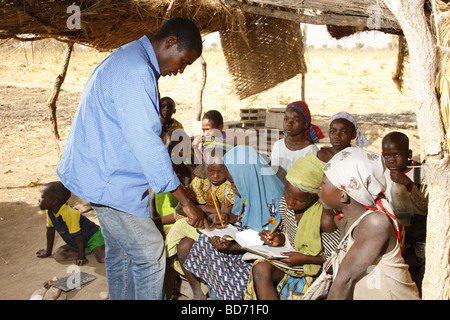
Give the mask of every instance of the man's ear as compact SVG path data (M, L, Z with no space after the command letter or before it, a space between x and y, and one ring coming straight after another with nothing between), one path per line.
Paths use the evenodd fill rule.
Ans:
M410 148L408 151L408 159L411 159L412 157L412 151Z
M177 45L178 41L176 36L168 36L166 39L166 47L169 48L175 45Z
M350 197L345 191L341 191L341 193L340 202L346 204L350 203Z

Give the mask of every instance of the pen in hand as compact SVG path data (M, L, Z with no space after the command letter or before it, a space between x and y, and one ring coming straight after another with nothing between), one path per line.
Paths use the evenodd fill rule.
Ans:
M224 227L222 218L221 217L220 212L217 205L214 194L213 194L211 190L211 194L214 204L220 223L221 221L221 226Z

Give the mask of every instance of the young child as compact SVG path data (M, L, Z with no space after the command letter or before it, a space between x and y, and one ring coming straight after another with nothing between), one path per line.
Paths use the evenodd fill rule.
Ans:
M318 142L319 138L323 138L323 135L319 128L311 124L311 115L308 107L306 103L302 101L297 101L290 104L286 107L283 126L286 137L275 142L272 148L271 157L271 164L280 180L284 183L286 174L292 165L298 158L303 157L309 153L317 154L319 150L314 143Z
M181 129L177 129L179 130L175 136L174 131L170 131L164 136L163 141L171 157L174 170L178 177L182 186L186 188L195 176L192 169L185 164L184 159L184 144L183 139L188 139L187 134ZM170 192L152 194L151 207L152 218L155 223L162 232L163 236L166 237L170 228L177 219L185 217L183 216L179 216L176 210L176 208L179 202ZM178 151L177 155L171 153Z
M420 299L416 284L412 281L411 276L402 256L402 248L404 237L402 226L396 218L389 202L379 195L385 190L384 164L380 155L368 152L360 148L349 147L335 155L324 167L324 177L318 193L321 201L325 208L334 210L337 219L341 219L338 225L342 236L337 253L333 255L331 259L337 257L337 264L333 264L333 281L327 299L339 299L370 300L377 299L391 300L396 299L409 300Z
M426 233L426 218L428 210L428 198L426 193L426 189L422 184L424 176L421 163L411 160L412 152L409 148L409 138L404 134L400 132L390 132L382 139L382 155L387 168L385 174L387 185L385 194L387 198L393 206L395 214L404 225L406 230L405 249L404 256L406 261L410 266L411 273L420 290L424 271L424 249Z
M339 233L334 222L334 213L330 210L324 210L322 205L318 200L317 194L323 175L323 164L314 154L309 154L304 157L299 158L293 165L287 174L284 195L279 203L281 218L281 233L264 230L260 232L261 239L266 244L272 246L279 246L284 244L294 249L290 251L286 250L286 258L279 260L255 260L247 287L245 299L276 300L283 300L287 299L300 300L319 272L320 267L336 248L339 242Z
M346 112L339 112L331 117L330 127L329 128L329 136L332 147L324 147L318 152L317 157L324 163L328 162L335 154L344 149L351 146L351 141L356 138L356 145L361 148L369 146L371 142L367 140L362 131L358 126L354 117Z
M421 163L411 160L412 152L409 148L409 140L407 136L400 132L390 132L382 139L382 155L387 168L386 173L387 185L386 192L386 196L393 205L396 214L405 226L411 225L411 219L416 215L427 216L427 211L428 199L424 191L421 187L423 179L423 170L421 170ZM408 208L401 208L402 203L392 195L393 191L397 192L399 198L406 196ZM402 188L396 188L399 184Z
M85 248L89 253L93 252L96 259L99 263L104 263L105 251L104 241L100 227L83 215L77 210L70 207L67 203L72 193L59 181L55 181L47 184L43 187L39 201L39 206L41 210L46 210L47 216L47 248L40 250L36 253L38 257L43 258L52 255L55 231L56 230L66 243L55 251L55 259L62 260L75 259L77 265L82 265L88 262L85 252Z
M227 180L225 175L226 169L222 159L224 152L221 148L210 146L206 149L204 162L206 178L194 177L192 181L187 187L190 192L191 197L207 215L209 220L217 227L225 225L229 222L234 201L233 193L230 182ZM187 224L186 219L183 219L176 222L170 230L167 236L166 243L167 252L169 257L176 256L177 260L174 261L174 269L181 274L184 274L194 293L194 299L206 299L205 292L202 288L201 282L190 272L185 269L183 265L195 241L199 237L199 232L194 228ZM220 220L219 218L216 209L216 204L220 214Z
M203 152L205 148L208 144L212 143L227 150L231 149L233 146L227 143L225 132L223 130L224 123L223 118L220 112L216 110L209 110L203 115L202 120L202 134L195 137L192 143L192 147L194 151L194 163L198 165L194 172L198 176L205 179L205 175L203 161Z
M162 127L161 138L164 140L165 135L169 132L178 129L183 129L183 125L175 119L174 120L173 116L176 112L176 107L175 102L172 98L168 97L164 97L160 99L160 119Z

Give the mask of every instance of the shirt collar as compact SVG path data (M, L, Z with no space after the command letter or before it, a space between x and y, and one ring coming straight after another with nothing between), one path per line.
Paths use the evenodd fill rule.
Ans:
M405 170L402 172L405 174L409 172L417 165L416 161L412 160L410 160L409 162L408 160L407 166Z
M155 77L158 79L161 75L157 58L155 52L151 43L149 39L146 35L143 35L139 40L141 44L144 48L150 60L150 65L155 73Z

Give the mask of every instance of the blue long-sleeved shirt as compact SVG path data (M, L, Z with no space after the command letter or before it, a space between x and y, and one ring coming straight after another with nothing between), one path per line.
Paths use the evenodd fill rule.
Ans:
M160 73L156 56L150 41L145 35L140 39L121 46L111 54L96 68L86 84L57 170L57 174L62 183L72 192L81 198L91 202L108 206L141 217L150 217L148 187L158 193L175 190L180 182L173 170L170 157L160 137L161 125L159 118L159 101L157 83Z

